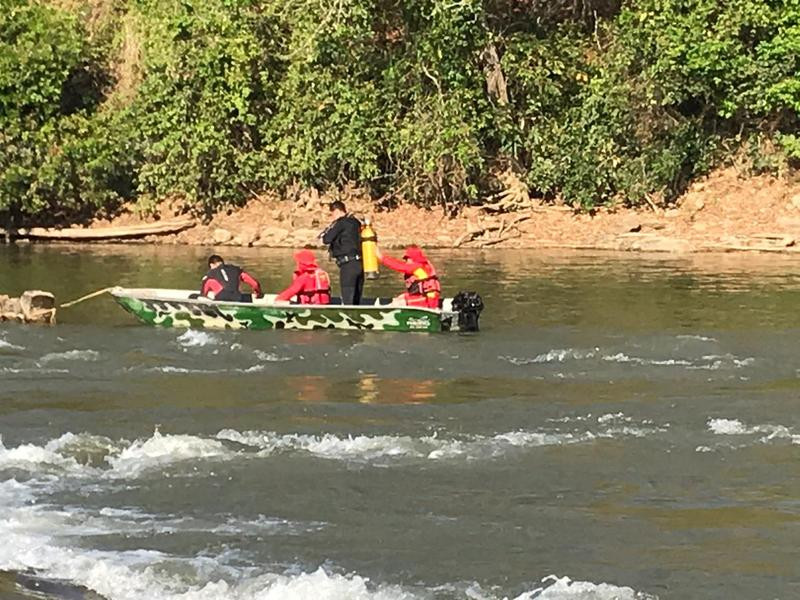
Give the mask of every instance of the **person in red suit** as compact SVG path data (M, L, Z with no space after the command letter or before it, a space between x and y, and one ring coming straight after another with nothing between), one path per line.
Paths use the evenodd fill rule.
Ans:
M231 264L226 264L220 256L215 254L209 257L208 262L209 270L202 280L201 295L219 301L252 302L252 296L259 298L262 294L261 286L258 281L238 266ZM242 294L239 289L240 283L244 283L252 288L253 294Z
M409 306L439 308L441 293L441 285L435 269L424 253L418 246L413 245L406 248L402 260L386 256L378 251L378 257L381 263L388 268L403 273L406 291L400 298Z
M276 301L288 301L295 297L300 304L330 304L330 280L328 274L318 266L313 252L307 249L298 251L294 255L296 266L292 283L284 290L277 295Z

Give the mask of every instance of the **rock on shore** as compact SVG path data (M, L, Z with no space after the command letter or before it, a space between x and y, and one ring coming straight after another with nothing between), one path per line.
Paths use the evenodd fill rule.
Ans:
M51 293L39 290L25 291L19 298L6 295L0 295L0 321L15 321L25 323L35 323L54 324L56 317L55 296Z

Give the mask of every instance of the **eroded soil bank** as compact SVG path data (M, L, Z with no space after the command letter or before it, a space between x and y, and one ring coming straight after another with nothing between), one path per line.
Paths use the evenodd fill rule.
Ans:
M733 168L716 172L693 185L674 207L637 209L619 207L603 208L591 214L577 212L568 207L535 204L511 213L495 214L478 207L467 208L455 217L449 218L441 211L403 205L388 211L377 211L371 200L356 190L343 196L351 212L372 218L382 246L389 248L415 243L425 247L565 248L673 252L742 251L800 252L800 184L769 176L740 178ZM317 235L329 222L327 205L333 198L312 191L296 195L294 201L256 198L242 208L219 213L207 222L196 221L194 226L174 234L149 236L138 240L153 243L216 246L295 247L318 244ZM112 220L96 221L91 228L95 230L154 222L167 222L180 216L173 206L163 203L156 217L141 217L130 211Z

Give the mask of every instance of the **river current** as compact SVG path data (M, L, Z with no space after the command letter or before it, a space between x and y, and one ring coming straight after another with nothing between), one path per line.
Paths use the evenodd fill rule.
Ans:
M246 332L158 329L138 324L107 296L61 310L57 327L0 324L0 574L0 598L26 594L23 584L63 598L233 600L479 600L788 599L800 597L800 494L799 263L791 257L731 255L672 257L512 251L431 252L449 294L465 288L481 292L486 305L479 334L413 334L342 332ZM197 287L207 249L142 246L0 246L0 293L46 288L65 301L104 286ZM231 250L226 258L247 268L272 292L289 282L292 253L274 250ZM397 292L400 278L388 273L368 289L370 295Z

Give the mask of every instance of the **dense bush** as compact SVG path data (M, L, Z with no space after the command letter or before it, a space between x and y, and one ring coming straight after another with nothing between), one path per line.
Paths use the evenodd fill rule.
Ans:
M608 202L672 201L692 178L718 164L746 157L754 170L779 169L800 159L800 0L560 0L552 2L509 0L101 0L49 3L42 0L4 0L0 16L0 214L13 219L64 220L110 211L129 199L148 205L163 197L182 198L190 209L206 212L293 184L334 188L352 180L375 192L451 209L481 200L492 186L492 172L510 166L522 176L534 195L587 207Z
M96 212L130 196L136 167L124 141L115 136L114 117L98 111L106 82L106 75L77 17L44 4L17 0L6 0L0 15L0 210L13 217L40 213L54 219Z

